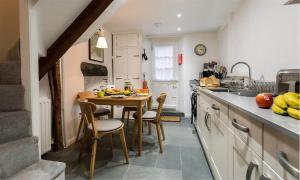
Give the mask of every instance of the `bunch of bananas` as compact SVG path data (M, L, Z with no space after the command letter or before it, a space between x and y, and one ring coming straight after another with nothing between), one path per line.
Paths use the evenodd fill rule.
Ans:
M272 107L273 112L280 115L288 115L296 119L300 119L300 95L299 93L289 92L282 95L277 96L274 100L274 103Z

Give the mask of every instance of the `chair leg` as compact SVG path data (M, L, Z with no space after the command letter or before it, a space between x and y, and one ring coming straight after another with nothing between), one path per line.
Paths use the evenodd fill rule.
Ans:
M90 180L93 179L94 169L96 155L97 143L97 139L95 139L93 140L92 151L90 165L90 169L89 178Z
M87 135L88 137L87 133L88 133L85 129L84 131L83 134L84 132L83 139L81 141L81 145L78 159L79 163L81 161L83 152L86 146L87 142Z
M138 123L136 118L134 124L134 125L132 133L132 145L131 143L132 149L135 145L136 139L136 132Z
M148 134L151 135L152 133L151 126L151 122L146 123L148 124Z
M123 150L124 156L125 156L126 164L130 163L129 162L129 160L127 148L126 141L124 133L124 129L122 128L119 132L121 142Z
M80 124L79 125L77 134L76 139L75 143L76 142L78 142L81 130L83 123L83 115L80 120Z
M127 118L126 126L128 129L129 123L130 111L128 111Z
M124 124L125 120L125 110L123 108L122 113L122 121Z
M110 139L111 151L113 150L113 134L112 133L108 136L110 136Z
M160 126L157 122L156 124L157 134L159 146L160 146L160 153L163 153L162 144L161 135L161 131Z
M165 141L165 136L163 124L160 124L160 128L162 133L163 141Z

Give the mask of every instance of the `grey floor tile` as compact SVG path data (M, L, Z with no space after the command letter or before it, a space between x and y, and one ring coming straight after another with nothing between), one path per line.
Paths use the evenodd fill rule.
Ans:
M155 165L157 161L158 157L158 153L156 152L144 152L142 156L138 156L135 158L133 160L131 164L133 165L142 166L151 167L155 167Z
M183 147L181 148L182 168L182 173L183 179L188 180L200 179L203 180L209 180L213 179L206 160L202 150L199 150L199 148L187 147Z
M182 179L182 175L181 170L173 170L156 168L150 167L146 168L139 166L130 165L130 166L125 175L123 180L180 180Z
M167 145L163 147L164 151L163 153L158 155L158 157L157 162L155 167L159 168L168 169L175 169L180 170L181 168L181 162L180 151L180 147L178 146L173 146Z

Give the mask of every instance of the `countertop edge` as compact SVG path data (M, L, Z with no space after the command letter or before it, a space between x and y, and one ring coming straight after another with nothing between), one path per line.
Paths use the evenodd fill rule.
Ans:
M214 92L206 89L198 88L197 89L197 90L202 92L222 102L234 107L235 108L246 114L259 121L263 123L273 127L280 131L281 132L294 139L298 141L299 141L300 134L298 134L292 131L287 128L281 126L273 122L255 114L245 109L230 102L219 97L215 95L214 96Z

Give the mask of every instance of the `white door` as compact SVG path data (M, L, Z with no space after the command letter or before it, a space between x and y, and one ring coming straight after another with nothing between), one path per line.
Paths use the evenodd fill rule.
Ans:
M162 81L158 82L154 81L152 83L152 93L154 98L156 99L160 94L161 93L167 93L167 97L164 106L166 108L170 108L177 109L178 107L178 82L176 81ZM153 106L155 106L158 104L155 102L153 102Z
M141 70L141 61L140 53L138 48L128 48L127 55L128 59L127 60L128 74L128 78L129 80L132 84L134 88L142 88Z
M127 66L127 49L123 48L120 48L116 50L116 54L113 65L114 77L114 83L117 88L123 88L124 86L124 82L127 78L128 69Z

